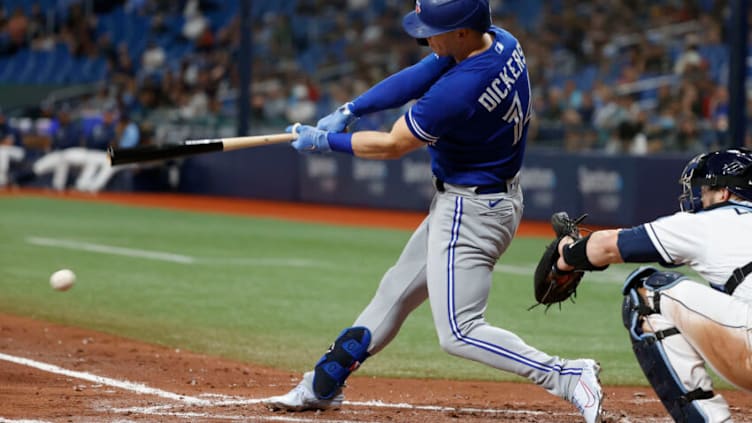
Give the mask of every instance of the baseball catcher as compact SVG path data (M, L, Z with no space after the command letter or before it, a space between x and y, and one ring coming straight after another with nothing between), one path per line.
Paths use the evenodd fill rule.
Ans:
M585 270L613 263L654 263L673 268L684 265L697 272L697 277L649 266L639 267L628 276L623 287L622 318L635 356L647 380L674 421L684 423L719 423L732 421L731 409L721 394L714 390L708 368L712 368L721 378L747 392L752 391L752 242L752 149L732 148L697 155L686 164L679 180L683 192L679 198L681 211L631 228L599 230L575 241L564 236L559 243L560 256L555 270Z
M604 270L607 266L594 266L586 260L571 270L562 270L557 267L557 262L563 253L568 263L567 257L572 255L567 253L580 244L582 249L587 244L586 239L581 236L579 225L587 217L586 213L575 219L571 219L565 211L552 214L551 221L556 237L546 248L536 268L534 276L534 287L536 303L530 309L542 304L548 309L552 304L559 304L568 299L576 296L576 290L586 270ZM559 246L562 240L567 237L576 242L571 247L560 250Z

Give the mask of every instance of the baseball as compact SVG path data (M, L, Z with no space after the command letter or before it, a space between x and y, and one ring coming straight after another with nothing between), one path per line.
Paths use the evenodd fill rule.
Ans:
M69 289L74 285L76 277L73 271L69 269L62 269L53 273L50 278L50 285L56 290L61 291L65 291Z

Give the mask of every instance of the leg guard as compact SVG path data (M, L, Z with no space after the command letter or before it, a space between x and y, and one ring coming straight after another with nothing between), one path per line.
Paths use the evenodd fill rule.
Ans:
M637 290L651 279L651 284L666 287L678 281L683 275L673 272L659 272L653 268L647 268L650 270L639 269L631 274L624 286L624 292L625 296L622 307L622 315L624 324L629 333L634 353L641 368L666 409L676 422L695 423L703 423L708 420L703 410L693 401L713 398L715 393L698 388L690 391L684 385L674 369L663 346L663 340L667 337L680 334L676 328L670 328L654 332L644 332L642 327L645 316L656 312L653 308L648 306Z
M359 367L362 362L369 357L368 348L371 341L371 333L367 327L352 327L344 330L316 364L312 390L318 399L330 399L337 394L349 375Z
M643 266L630 273L625 281L622 291L623 295L627 296L631 290L644 286L656 291L668 288L682 280L687 279L682 273L669 271L660 271L654 267L647 266Z

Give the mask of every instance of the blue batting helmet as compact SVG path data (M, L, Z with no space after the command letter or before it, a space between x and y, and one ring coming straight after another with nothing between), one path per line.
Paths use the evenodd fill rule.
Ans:
M701 186L707 186L711 189L725 187L732 193L746 201L752 201L752 151L745 148L733 148L722 150L696 156L685 166L679 182L683 185L683 193L679 198L681 210L691 212L702 210L701 195Z
M491 25L491 14L488 0L416 0L415 11L408 13L403 19L403 27L408 34L417 39L423 39L443 33L462 28L470 28L484 33Z

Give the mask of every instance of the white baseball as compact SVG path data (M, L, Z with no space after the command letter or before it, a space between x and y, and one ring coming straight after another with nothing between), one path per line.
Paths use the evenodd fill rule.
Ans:
M65 291L69 289L74 285L76 277L75 273L69 269L62 269L53 273L50 278L50 285L56 290L61 291Z

